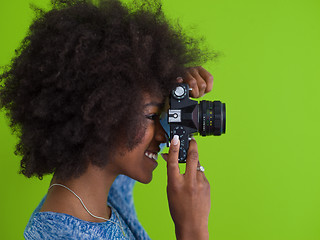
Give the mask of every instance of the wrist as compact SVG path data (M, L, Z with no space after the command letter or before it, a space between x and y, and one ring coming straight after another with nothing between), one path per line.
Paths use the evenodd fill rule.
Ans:
M205 226L201 226L193 227L195 226L189 227L177 227L176 225L175 231L177 240L195 240L193 239L202 240L208 240L209 238L208 227L207 225Z

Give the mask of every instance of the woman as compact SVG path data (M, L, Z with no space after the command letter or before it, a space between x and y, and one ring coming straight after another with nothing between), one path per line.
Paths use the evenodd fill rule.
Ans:
M164 16L159 2L144 2L140 5L124 6L118 0L100 1L97 6L86 0L52 1L53 8L48 13L36 8L37 16L11 64L0 77L4 84L1 88L0 97L1 108L6 108L12 129L20 136L15 153L21 156L21 173L28 177L36 176L41 179L44 174L54 173L48 192L32 215L24 233L25 239L150 239L136 217L132 197L132 189L135 181L149 183L152 179L152 173L157 165L157 156L160 144L166 142L165 132L160 124L159 115L166 110L166 103L170 90L179 82L184 81L192 87L191 97L199 97L212 90L213 78L203 67L185 68L205 61L209 55L199 49L197 40L184 34L178 26L170 25ZM208 218L210 207L210 188L204 173L200 172L196 141L191 139L185 175L180 174L178 164L179 138L174 136L168 153L162 156L167 162L168 184L167 189L170 212L175 225L177 239L208 239Z

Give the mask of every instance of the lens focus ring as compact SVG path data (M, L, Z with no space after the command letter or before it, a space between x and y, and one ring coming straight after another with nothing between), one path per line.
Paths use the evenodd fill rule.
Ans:
M215 102L207 101L202 101L200 102L199 113L199 131L200 135L204 136L213 135L220 135L225 132L225 104L224 104L219 101L213 101Z

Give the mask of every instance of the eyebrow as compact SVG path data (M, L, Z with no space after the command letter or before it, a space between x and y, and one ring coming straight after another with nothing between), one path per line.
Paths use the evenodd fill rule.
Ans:
M153 106L155 106L159 108L160 109L162 109L163 108L165 104L163 103L155 102L152 102L145 104L144 107Z

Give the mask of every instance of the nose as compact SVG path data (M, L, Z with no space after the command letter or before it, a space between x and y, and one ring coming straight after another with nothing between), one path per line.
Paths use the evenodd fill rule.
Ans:
M165 131L160 123L159 118L156 122L155 138L158 142L162 143L166 143L167 139L166 138L166 133Z

